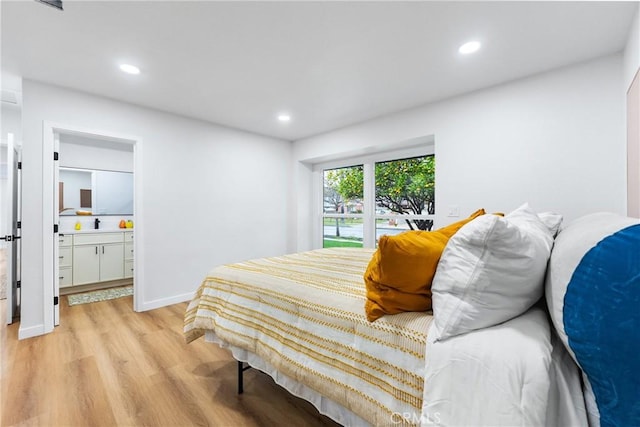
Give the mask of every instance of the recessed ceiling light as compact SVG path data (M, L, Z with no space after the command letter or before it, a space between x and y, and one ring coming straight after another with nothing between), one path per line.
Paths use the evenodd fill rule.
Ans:
M282 122L286 122L290 121L291 118L290 115L286 114L281 114L278 116L278 120Z
M476 41L471 41L462 45L459 49L459 53L464 54L468 54L476 52L480 47L481 46L480 42Z
M137 67L133 65L127 64L121 64L120 67L121 70L126 73L135 75L140 74L140 69Z

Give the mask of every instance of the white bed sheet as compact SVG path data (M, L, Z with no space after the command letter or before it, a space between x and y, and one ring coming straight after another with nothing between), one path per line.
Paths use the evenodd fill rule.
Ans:
M397 414L398 425L419 421L421 426L537 426L580 427L588 425L579 371L560 341L550 329L546 314L542 309L534 307L523 315L502 324L435 343L428 341L423 409L421 414ZM292 394L310 402L323 414L346 426L367 426L371 425L354 413L304 385L279 372L275 367L255 354L220 340L213 331L206 331L205 340L229 349L236 360L243 361L271 376L275 382Z
M426 356L425 383L421 421L422 426L586 426L587 418L578 369L560 341L550 327L547 315L542 309L535 307L521 316L496 326L471 332L442 341L433 342L435 334L428 334Z

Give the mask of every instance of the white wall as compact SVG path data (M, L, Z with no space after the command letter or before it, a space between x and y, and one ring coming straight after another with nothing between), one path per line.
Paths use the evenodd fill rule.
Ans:
M640 67L640 6L635 15L629 34L624 52L624 90L627 91Z
M92 185L92 179L91 172L83 171L66 170L64 171L60 170L60 182L64 182L63 195L63 208L71 208L78 209L82 207L80 201L80 191L74 191L78 189L91 189Z
M133 172L134 168L133 161L133 150L131 144L118 143L88 138L77 135L60 134L59 166L65 167L126 172ZM74 230L77 222L79 222L82 230L93 229L95 218L100 219L100 229L118 229L120 219L128 220L134 217L130 215L107 216L99 215L95 214L89 217L61 214L59 222L61 232L69 232ZM133 199L133 183L128 190L128 198ZM79 207L79 202L67 206ZM75 199L79 200L79 193ZM67 194L65 191L65 199Z
M59 149L60 157L60 166L76 168L129 172L133 172L133 152L131 144L114 144L106 145L95 139L83 138L73 135L66 135L62 134L60 137L60 145Z
M143 269L144 287L140 297L144 310L189 299L207 272L216 265L249 258L276 255L286 252L289 196L286 190L290 181L290 142L260 136L32 81L23 81L23 165L24 187L30 189L23 194L23 242L22 315L19 335L23 338L43 333L43 265L42 250L44 239L42 202L43 196L43 121L140 137L142 141L142 172L142 193L143 217L136 217L136 225L144 224L144 240L136 243L142 245L143 260L136 257L137 267Z
M94 171L94 188L93 197L95 201L92 208L95 213L102 215L108 215L117 212L127 212L131 213L134 209L133 196L134 183L132 174L126 173L115 173L111 171Z
M608 211L625 214L626 182L624 99L620 90L622 75L622 56L614 55L587 63L547 73L381 118L318 136L294 142L293 163L296 200L293 208L296 219L295 241L297 250L311 249L311 225L312 186L310 169L305 162L325 156L336 156L340 153L385 145L426 135L434 135L436 160L436 227L453 221L445 216L449 205L458 205L462 217L483 206L489 211L510 211L527 200L538 211L552 210L562 213L568 221L589 212Z
M14 140L19 143L21 140L22 129L21 128L21 111L20 107L11 104L1 103L1 110L2 141L6 142L8 133L14 133Z

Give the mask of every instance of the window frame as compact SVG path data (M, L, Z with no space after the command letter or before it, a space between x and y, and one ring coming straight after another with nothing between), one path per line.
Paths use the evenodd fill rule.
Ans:
M376 248L376 219L398 219L398 214L376 214L375 191L375 163L384 162L426 156L435 156L435 147L432 141L415 147L385 151L378 151L370 154L346 156L329 161L313 164L314 209L313 210L313 248L323 248L324 230L324 218L363 218L363 248ZM363 187L363 214L354 214L324 213L324 170L363 165L364 182ZM435 219L435 215L427 214L420 215L408 214L402 216L408 219Z

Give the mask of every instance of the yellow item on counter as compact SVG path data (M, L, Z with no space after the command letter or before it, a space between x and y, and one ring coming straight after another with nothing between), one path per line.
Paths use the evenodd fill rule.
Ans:
M81 230L81 224L78 220L78 222L76 222L75 226L75 230Z
M133 221L129 220L126 223L126 228L133 228Z

